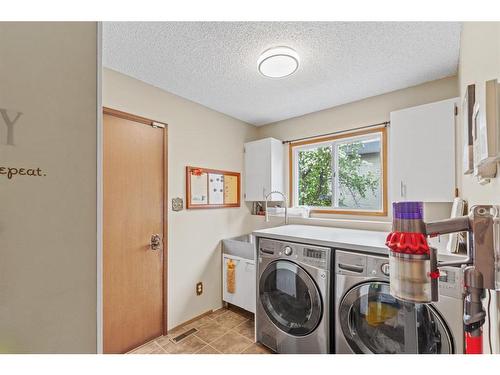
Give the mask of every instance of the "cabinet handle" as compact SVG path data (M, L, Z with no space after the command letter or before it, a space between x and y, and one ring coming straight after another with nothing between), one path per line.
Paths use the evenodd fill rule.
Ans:
M401 179L400 186L400 196L403 197L404 197L404 185L402 180Z
M262 188L263 194L263 198L265 201L266 197L266 191L265 187Z

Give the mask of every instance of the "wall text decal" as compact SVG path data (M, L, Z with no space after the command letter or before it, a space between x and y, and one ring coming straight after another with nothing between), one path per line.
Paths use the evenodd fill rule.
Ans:
M41 177L45 177L46 173L42 172L42 168L21 168L4 166L0 166L0 176L6 176L9 180L16 176L24 176Z
M5 141L1 140L2 144L7 145L15 145L14 138L14 126L21 116L23 112L13 111L11 112L16 113L12 116L9 116L8 111L7 109L1 108L0 109L0 114L6 127L7 127L7 136Z
M2 122L6 128L6 138L0 138L0 145L15 146L14 132L14 126L19 120L23 113L18 111L9 110L4 108L0 108L0 127L2 127ZM8 180L12 180L15 177L21 176L36 177L45 177L46 175L41 168L18 167L6 166L0 166L0 178L5 176Z

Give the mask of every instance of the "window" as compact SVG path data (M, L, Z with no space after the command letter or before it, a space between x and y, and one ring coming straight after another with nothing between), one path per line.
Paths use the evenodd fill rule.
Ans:
M296 142L290 144L291 169L290 177L291 195L295 206L307 206L313 208L317 212L366 215L386 215L387 211L386 194L386 151L385 128L352 134L348 134L311 141Z

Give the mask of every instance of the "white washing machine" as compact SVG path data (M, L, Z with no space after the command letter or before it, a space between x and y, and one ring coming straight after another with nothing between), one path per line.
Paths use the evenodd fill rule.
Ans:
M462 271L456 267L440 267L439 302L428 304L416 304L404 302L391 296L389 290L389 266L388 257L361 254L342 251L336 251L335 260L336 287L335 308L335 351L340 354L357 353L389 354L406 353L446 354L463 353L464 349L462 316L463 312L462 283Z
M256 328L257 341L278 353L301 354L307 353L312 354L331 353L331 334L332 322L330 314L334 300L330 297L332 289L330 284L334 280L331 276L331 249L323 247L260 238L257 245L258 249Z

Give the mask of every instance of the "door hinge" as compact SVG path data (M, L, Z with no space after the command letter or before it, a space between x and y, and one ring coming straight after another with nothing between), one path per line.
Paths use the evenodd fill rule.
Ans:
M161 129L165 128L165 125L161 123L156 122L152 122L151 126L154 128L163 128Z

